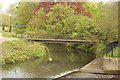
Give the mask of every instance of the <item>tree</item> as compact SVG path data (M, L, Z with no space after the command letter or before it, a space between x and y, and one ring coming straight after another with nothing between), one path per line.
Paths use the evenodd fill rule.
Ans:
M74 10L70 8L70 6L63 5L59 4L57 4L57 5L53 7L49 10L52 10L48 13L46 14L48 15L46 15L48 19L47 20L47 25L46 26L47 30L53 32L55 34L69 34L70 32L70 27L69 26L65 26L66 24L67 18L75 14L75 11Z
M115 3L108 4L108 3L102 7L101 8L102 17L97 19L96 20L96 25L97 31L98 29L101 33L102 39L103 39L108 42L109 42L113 41L118 40L118 3L115 2Z
M100 15L100 9L103 5L104 6L103 2L85 2L84 4L83 2L83 7L84 7L86 11L91 13L93 17L100 17L101 13Z
M15 16L18 6L19 8L19 3L13 3L15 4L10 4L8 10L7 8L7 13L13 16Z
M81 29L84 29L82 33L83 35L84 33L84 30L87 30L86 28L88 27L88 28L93 27L90 30L89 28L89 31L94 27L90 24L93 24L90 22L94 19L89 20L91 19L89 18L93 16L88 12L87 13L83 7L81 6L85 4L83 4L78 2L79 3L74 2L76 3L66 3L60 2L62 3L57 3L51 2L53 3L48 2L50 3L46 3L42 2L44 3L38 3L35 7L36 12L32 19L30 23L31 27L34 27L31 29L38 31L42 31L43 29L50 33L55 34L71 34L76 32L80 32ZM85 32L86 35L87 33L88 31L86 31ZM96 9L94 12L94 14L96 10L97 11ZM87 15L88 17L84 16ZM91 32L89 33L88 34L90 34ZM79 8L76 8L77 7Z
M83 3L77 2L39 2L35 7L35 9L36 11L42 8L44 8L45 9L47 13L52 10L49 10L56 5L59 4L68 6L73 9L78 13L80 13L85 16L92 17L92 14L91 13L86 11L82 4Z
M20 1L19 6L17 9L15 17L16 15L16 23L21 25L17 26L17 29L15 29L19 31L16 31L22 33L25 32L27 25L30 21L31 21L32 17L33 16L35 11L34 12L34 7L36 3L34 2L21 2Z
M21 2L18 7L16 13L16 23L20 24L16 29L21 31L19 32L24 32L28 31L27 32L31 29L34 29L30 31L36 30L34 31L42 31L42 30L44 31L43 29L47 29L46 31L53 30L54 30L56 34L57 32L61 31L60 33L64 34L71 33L70 29L71 30L73 30L67 27L67 26L65 27L65 23L68 17L75 14L91 17L92 17L91 13L87 12L83 7L81 3L77 2L73 3L69 2L56 2L58 3L52 2L45 2L33 3L25 2ZM63 27L56 27L54 26L59 26L57 25L62 26L65 28L62 30L60 29ZM61 6L63 9L60 9ZM57 6L56 8L55 10L55 6ZM61 13L60 15L57 14ZM62 13L64 12L65 12L67 13ZM53 21L55 20L57 20L57 21ZM72 10L72 15L71 13ZM40 16L42 15L43 17ZM59 4L60 6L58 6ZM43 8L43 12L42 10ZM68 15L70 16L67 16ZM53 19L54 17L54 20ZM54 29L55 28L57 29Z
M1 14L2 22L1 20L2 24L2 30L5 31L5 27L8 27L10 25L9 20L9 16L4 14Z
M27 28L27 32L37 32L35 33L40 32L44 32L45 29L46 31L45 23L46 25L46 14L44 9L38 9L40 10L36 11L30 22L26 25L29 26Z
M15 3L8 6L10 7L7 9L7 13L9 16L9 21L10 25L9 26L9 32L13 31L12 30L12 28L13 30L16 24L15 23L16 20L15 19L16 12L19 5L17 4L19 3Z

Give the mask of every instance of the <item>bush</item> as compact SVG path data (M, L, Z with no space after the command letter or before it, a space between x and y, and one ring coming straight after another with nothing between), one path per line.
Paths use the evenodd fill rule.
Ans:
M24 39L20 39L22 40L10 41L4 42L3 45L2 52L3 50L2 60L2 64L13 63L22 62L30 59L42 57L42 56L46 55L46 54L48 50L43 44L35 42L28 41Z

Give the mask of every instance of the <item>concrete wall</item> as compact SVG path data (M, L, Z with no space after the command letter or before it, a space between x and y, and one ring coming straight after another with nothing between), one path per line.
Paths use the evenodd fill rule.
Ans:
M103 60L103 69L106 70L120 70L120 58L108 58L104 57Z

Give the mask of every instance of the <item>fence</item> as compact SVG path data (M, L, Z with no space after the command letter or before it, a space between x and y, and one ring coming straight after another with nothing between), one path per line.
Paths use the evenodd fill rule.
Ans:
M113 57L114 53L114 47L115 49L118 45L118 41L116 41L106 44L106 56L108 56L108 55L112 57ZM107 54L111 52L111 55Z

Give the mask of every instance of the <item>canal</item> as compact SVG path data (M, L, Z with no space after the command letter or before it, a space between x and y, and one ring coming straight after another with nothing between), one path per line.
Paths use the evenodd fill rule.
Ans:
M86 53L82 51L71 48L66 47L66 45L64 44L56 44L50 43L52 44L44 44L48 47L49 51L48 55L44 57L32 60L29 60L25 62L20 62L20 63L4 65L2 71L3 69L2 74L3 78L53 78L57 76L68 72L73 70L78 69L82 67L91 61L95 58L95 55L94 54Z

